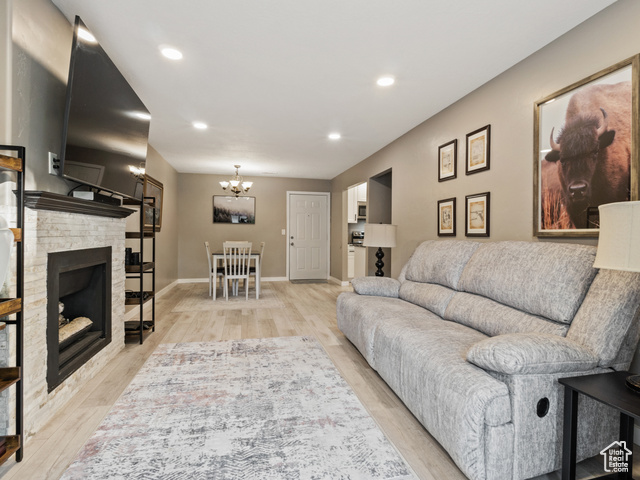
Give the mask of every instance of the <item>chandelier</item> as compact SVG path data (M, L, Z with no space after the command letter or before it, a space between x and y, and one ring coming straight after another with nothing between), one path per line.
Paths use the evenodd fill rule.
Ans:
M247 193L252 186L253 182L249 182L243 181L243 177L239 175L238 170L241 166L239 165L234 165L235 169L236 169L235 174L229 181L223 181L219 182L225 192L229 188L232 193L237 197L242 193Z

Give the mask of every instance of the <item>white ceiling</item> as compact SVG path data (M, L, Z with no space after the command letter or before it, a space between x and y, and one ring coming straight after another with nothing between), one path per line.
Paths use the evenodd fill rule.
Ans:
M396 0L52 0L71 22L79 14L152 113L150 144L179 172L233 174L233 164L242 164L240 174L330 179L365 158L612 3L615 0ZM185 54L181 61L169 61L160 55L159 45L171 45ZM397 80L394 86L382 89L374 83L383 74L392 74ZM192 121L205 121L210 127L203 131L193 129ZM326 137L333 130L342 133L342 139L333 142Z

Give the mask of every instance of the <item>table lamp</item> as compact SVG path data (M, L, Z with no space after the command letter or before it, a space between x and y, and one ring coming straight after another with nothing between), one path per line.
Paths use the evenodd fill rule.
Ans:
M598 245L594 268L600 268L636 272L640 272L640 201L612 203L599 206L600 229ZM627 387L640 393L640 375L630 375L626 380Z
M392 248L396 246L396 234L397 228L395 225L383 224L365 224L364 237L363 245L370 247L379 247L375 255L378 260L375 264L377 270L375 273L376 276L385 276L381 268L385 265L382 261L384 254L382 250L382 247Z

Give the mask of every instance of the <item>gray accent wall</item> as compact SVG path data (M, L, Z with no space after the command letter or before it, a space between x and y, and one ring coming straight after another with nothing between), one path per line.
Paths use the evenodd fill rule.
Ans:
M178 180L179 224L179 279L198 279L207 278L207 263L204 242L209 241L212 251L221 251L223 242L227 240L246 240L252 242L254 250L259 248L260 242L266 241L262 277L287 277L286 267L287 239L282 234L282 229L286 229L287 191L329 192L331 187L329 180L298 179L274 177L246 177L246 180L255 182L247 195L256 197L256 225L222 224L213 222L213 195L227 195L219 185L219 181L228 180L234 173L231 164L228 175L180 174Z
M424 240L437 239L436 222L437 200L457 197L457 239L464 239L464 212L466 195L491 191L491 236L488 240L537 240L533 235L533 153L534 102L560 89L640 52L640 30L636 27L640 16L640 1L620 0L513 67L427 120L365 160L334 178L332 182L333 213L341 212L342 191L391 168L393 172L392 205L392 222L398 226L398 247L392 250L392 275L397 276L413 250ZM491 123L491 170L465 176L466 134ZM340 233L345 218L334 215L332 229L331 276L346 280L346 236ZM458 179L442 182L437 181L437 162L438 146L458 138ZM556 241L596 244L596 239L550 239ZM434 65L445 76L447 71L446 65ZM454 58L451 62L464 62L464 58ZM474 53L470 44L469 55L482 53Z
M9 65L8 75L3 68L0 78L0 105L2 113L0 117L0 142L26 146L27 156L26 188L30 190L42 190L65 194L76 184L48 174L48 151L60 153L65 98L72 39L72 26L49 0L0 0L0 13L10 15L10 19L0 23L0 65ZM178 269L177 194L178 174L151 145L148 152L147 170L151 176L164 184L163 227L157 238L157 291L176 281Z

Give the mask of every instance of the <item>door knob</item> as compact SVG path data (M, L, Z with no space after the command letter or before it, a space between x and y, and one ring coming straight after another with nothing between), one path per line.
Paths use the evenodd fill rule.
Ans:
M294 246L294 242L291 242L290 245L293 246Z

